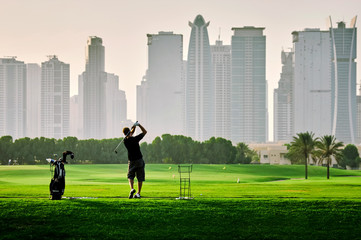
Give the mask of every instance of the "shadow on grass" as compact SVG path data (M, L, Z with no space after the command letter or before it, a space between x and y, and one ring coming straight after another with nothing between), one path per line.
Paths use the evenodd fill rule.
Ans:
M361 220L361 210L360 201L343 201L260 199L202 199L186 201L157 199L78 199L55 201L40 199L7 199L0 201L1 212L0 217L0 230L2 239L164 239L305 239L356 239L360 236L361 230L355 227Z

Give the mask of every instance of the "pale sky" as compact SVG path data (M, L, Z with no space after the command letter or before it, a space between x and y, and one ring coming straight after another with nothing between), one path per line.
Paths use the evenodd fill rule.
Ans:
M345 21L348 28L352 18L361 12L361 0L355 0L260 0L254 1L232 0L90 0L0 0L0 57L17 55L17 59L26 63L40 63L48 60L47 55L57 55L60 61L70 64L71 86L71 96L78 93L78 77L85 69L85 49L88 36L97 36L102 38L105 49L105 71L119 75L120 88L126 92L128 103L128 118L136 121L136 85L140 84L147 68L147 39L146 34L154 34L160 31L172 31L176 34L183 34L183 42L184 58L186 60L191 29L188 25L188 20L193 22L196 15L201 14L207 22L211 21L208 29L210 44L214 44L220 32L220 38L224 44L230 44L232 33L231 28L247 26L265 27L264 33L266 37L266 78L268 82L269 132L270 140L273 140L273 90L277 87L281 71L281 49L287 50L292 47L292 32L312 28L327 30L327 18L331 16L335 27L337 21ZM360 82L361 63L357 65L357 81ZM361 57L361 41L359 36L358 41L358 57Z

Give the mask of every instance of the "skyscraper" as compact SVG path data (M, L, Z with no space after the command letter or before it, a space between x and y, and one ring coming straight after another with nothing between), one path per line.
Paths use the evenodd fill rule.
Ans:
M107 133L106 138L113 138L121 136L122 133L121 128L121 110L127 107L122 105L122 93L119 87L119 77L114 74L107 73L106 91L106 121L107 121L106 125Z
M212 62L213 66L213 75L215 87L214 95L215 97L215 128L214 137L221 137L226 139L230 139L231 131L231 45L223 45L222 41L217 40L215 45L211 45Z
M80 117L81 111L79 111L79 95L73 95L70 99L70 121L69 134L70 136L74 136L78 138L81 138L82 136L81 131L81 127L79 127L83 124L81 116Z
M136 99L137 97L136 104L136 114L137 120L143 124L145 126L149 125L148 124L147 115L147 89L148 81L145 79L147 79L147 75L146 75L142 77L141 85L136 85ZM148 139L152 140L151 138Z
M86 139L90 138L101 139L106 136L106 108L105 85L107 77L105 72L104 61L105 57L104 48L102 44L102 39L98 37L92 36L87 40L86 55L86 66L81 78L82 83L78 83L83 86L82 95L80 100L83 104L83 135Z
M77 104L72 105L74 107L76 107L76 111L78 111L78 118L74 123L73 119L71 119L71 123L76 125L75 126L77 134L76 136L81 139L84 139L84 121L83 117L84 113L84 82L83 80L84 72L78 76L78 91Z
M27 97L26 76L26 65L21 61L17 61L15 56L8 58L1 58L0 61L0 136L9 135L16 139L21 138L26 136L26 101Z
M41 99L40 118L41 126L40 133L43 137L60 139L69 135L70 95L70 66L58 60L57 56L49 56L49 60L41 64Z
M120 111L120 121L123 122L124 122L128 120L127 117L127 100L125 91L121 90L119 90L119 99L121 108Z
M31 138L40 137L40 117L41 87L41 69L40 64L32 63L27 64L27 128L26 126L27 132L26 136Z
M356 17L353 18L350 25L350 28L346 28L346 24L342 21L337 23L337 28L332 28L332 21L330 16L331 29L330 27L332 43L332 61L334 69L334 81L332 85L333 90L332 101L333 106L332 127L332 134L340 141L347 143L355 143L356 133L357 133L356 112L356 56L357 40Z
M183 108L182 117L181 122L182 120L182 127L184 134L182 135L185 135L186 131L186 123L185 119L186 115L186 90L187 72L187 66L188 64L186 60L183 60L182 63L182 84L181 88L183 89L182 100L182 104Z
M293 109L293 96L294 74L293 60L294 54L292 51L288 52L282 51L281 55L282 65L282 71L280 79L278 83L278 88L274 90L274 142L283 141L290 141L294 135L293 120L294 116Z
M212 73L212 60L207 27L209 26L209 22L206 23L204 19L201 15L197 15L193 23L189 21L189 26L192 28L191 33L188 50L187 73L187 78L185 86L185 119L186 135L191 137L196 140L201 141L207 140L214 135L214 113L215 109L214 104L214 83Z
M361 95L357 95L356 97L357 103L357 127L356 142L357 144L361 143Z
M183 95L182 80L183 36L172 32L160 32L157 34L147 34L148 42L148 67L146 77L143 79L147 82L142 83L143 89L138 91L139 97L144 96L145 102L138 98L140 102L144 106L138 106L143 109L144 115L137 119L144 118L148 130L147 139L152 140L156 137L166 133L176 135L183 134L182 123L182 116L183 110L182 99Z
M294 135L301 132L313 132L316 136L331 135L331 108L332 110L331 97L332 67L331 60L331 44L329 31L320 31L320 29L306 29L303 31L296 31L292 33L293 37L294 51L294 84L293 88L294 120Z
M264 28L246 27L241 28L231 28L234 32L231 43L232 53L232 71L231 94L231 110L232 108L231 119L232 131L231 139L234 144L241 142L249 143L254 142L261 143L267 141L267 87L265 75L266 69L266 60L265 56L266 50L266 38L263 34Z

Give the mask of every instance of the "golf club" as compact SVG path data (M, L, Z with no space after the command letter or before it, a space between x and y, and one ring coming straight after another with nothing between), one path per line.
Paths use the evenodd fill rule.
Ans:
M114 150L114 151L117 155L117 150L116 152L117 149L128 135L130 134L131 130L130 128L130 130L126 135L116 147ZM132 127L134 127L138 122L137 120Z

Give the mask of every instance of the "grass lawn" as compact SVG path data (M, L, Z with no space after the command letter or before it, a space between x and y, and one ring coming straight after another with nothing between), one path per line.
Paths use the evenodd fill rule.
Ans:
M175 200L179 195L179 176L176 165L148 164L146 168L146 180L142 194L142 199L127 199L129 188L126 177L127 165L66 165L66 188L63 201L48 201L50 176L49 166L0 166L0 239L327 239L361 239L361 171L349 171L331 168L331 179L326 180L326 168L309 166L309 180L304 180L304 166L236 165L194 165L191 175L191 184L193 200Z

